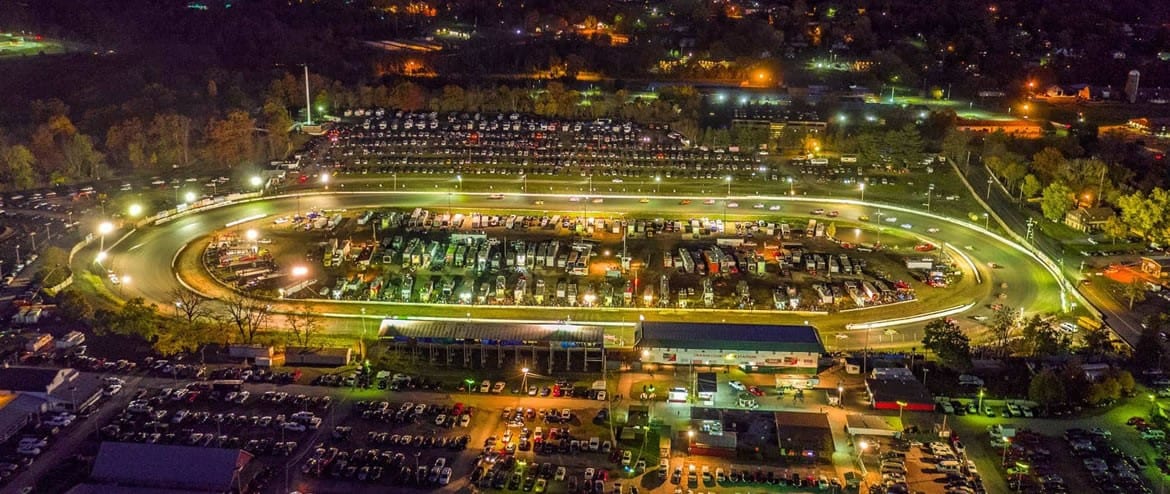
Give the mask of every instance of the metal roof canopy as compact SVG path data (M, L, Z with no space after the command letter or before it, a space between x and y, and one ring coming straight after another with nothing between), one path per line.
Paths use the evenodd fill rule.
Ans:
M601 344L604 337L604 327L569 323L549 323L545 324L481 321L461 322L404 320L396 319L382 319L378 337L385 338L439 339L460 340L468 339L482 341L489 340L519 342L527 341L570 342Z
M743 324L709 323L653 322L645 321L640 323L637 333L637 347L711 349L743 351L777 351L821 353L825 351L818 331L813 326L801 325L755 325Z

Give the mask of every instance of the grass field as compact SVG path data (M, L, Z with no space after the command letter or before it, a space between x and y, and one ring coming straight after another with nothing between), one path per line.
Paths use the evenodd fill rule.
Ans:
M0 59L64 53L70 50L64 41L42 38L31 36L24 36L13 33L0 33Z

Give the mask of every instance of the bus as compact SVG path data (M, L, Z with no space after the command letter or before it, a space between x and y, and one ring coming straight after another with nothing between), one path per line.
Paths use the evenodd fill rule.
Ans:
M244 381L237 379L229 379L225 380L217 380L212 382L212 389L218 391L224 392L235 391L241 391Z

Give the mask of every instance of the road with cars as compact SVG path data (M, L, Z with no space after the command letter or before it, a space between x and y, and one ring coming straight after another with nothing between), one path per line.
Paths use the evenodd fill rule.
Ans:
M548 211L570 214L579 211L582 216L605 215L633 217L718 218L725 214L729 222L781 216L788 218L813 217L813 210L838 211L839 236L847 238L846 228L863 216L869 218L868 227L888 232L899 230L939 244L949 244L978 270L982 283L990 287L990 297L981 297L966 315L989 312L983 307L1000 302L1029 311L1053 311L1054 294L1059 293L1057 282L1028 255L964 224L907 210L893 211L890 206L862 205L858 203L759 196L723 198L688 198L690 203L678 197L593 196L574 201L563 195L509 194L494 200L488 194L384 193L337 193L270 198L226 206L184 216L160 226L145 227L119 240L109 251L103 267L129 277L134 281L119 288L126 296L141 296L164 307L173 303L170 293L180 286L170 265L185 245L243 218L270 219L312 209L383 208L482 211L493 209L538 214ZM800 323L806 320L827 332L844 331L845 325L883 319L880 308L851 316L835 315L815 317L778 313L770 317L777 322ZM358 314L363 307L375 314L387 312L385 303L323 302L315 306L321 314ZM79 259L94 259L96 245ZM922 306L922 313L943 308ZM871 335L873 343L880 340L880 332ZM650 318L655 310L642 310ZM760 209L751 208L757 203L766 205ZM475 317L477 308L466 308ZM727 208L733 201L739 208ZM780 205L780 211L768 210Z

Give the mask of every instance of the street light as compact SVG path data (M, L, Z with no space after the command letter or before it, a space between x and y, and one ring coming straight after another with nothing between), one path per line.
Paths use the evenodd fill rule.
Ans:
M725 181L727 185L727 196L730 197L731 195L731 187L732 177L729 175L725 177Z
M294 277L302 277L308 274L308 268L305 266L299 265L292 268L291 273Z
M654 178L656 186L656 188L655 193L658 194L660 190L661 176L655 176Z
M328 189L328 185L330 181L330 176L328 172L325 172L320 175L320 180L323 185L324 185L325 189Z
M99 251L104 253L104 242L105 236L112 232L114 230L114 226L110 221L105 221L100 223L98 227L98 232L100 236L100 244Z
M197 197L195 193L190 191L185 194L185 196L186 202L189 204L194 202Z
M456 178L458 182L458 189L461 193L462 189L462 176L460 175L456 175Z
M143 209L140 204L135 203L128 206L128 214L132 217L136 217L142 214Z
M857 459L860 466L860 469L863 476L867 475L866 466L865 468L864 460L862 455L867 451L870 445L867 441L861 440L858 444L858 450Z
M906 401L897 401L896 404L898 405L899 409L899 422L901 422L903 417L903 412L905 408L908 404Z
M522 388L522 393L526 393L528 388L527 385L527 380L530 369L527 366L521 369L523 375L522 379L522 383L521 390Z
M838 405L839 407L844 408L844 401L843 396L844 390L843 386L839 385L837 388L838 394Z
M260 176L252 176L250 180L250 182L252 186L257 188L261 187L263 181Z
M123 274L120 279L119 290L119 296L123 295L125 286L131 283L132 279L130 275Z
M865 194L866 185L864 182L859 185L861 197L861 201L864 202L864 198Z
M792 177L787 177L787 183L789 184L790 188L790 196L794 196L794 192L793 179Z
M100 264L108 257L108 253L103 250L98 252L95 258L96 262Z
M1003 437L1004 445L1002 450L1002 454L1001 465L1006 463L1006 453L1011 442L1011 437Z
M366 320L365 316L366 312L366 308L362 307L360 309L362 325L361 342L362 358L363 362L366 358L367 351L366 350L366 344L365 340L366 336Z

